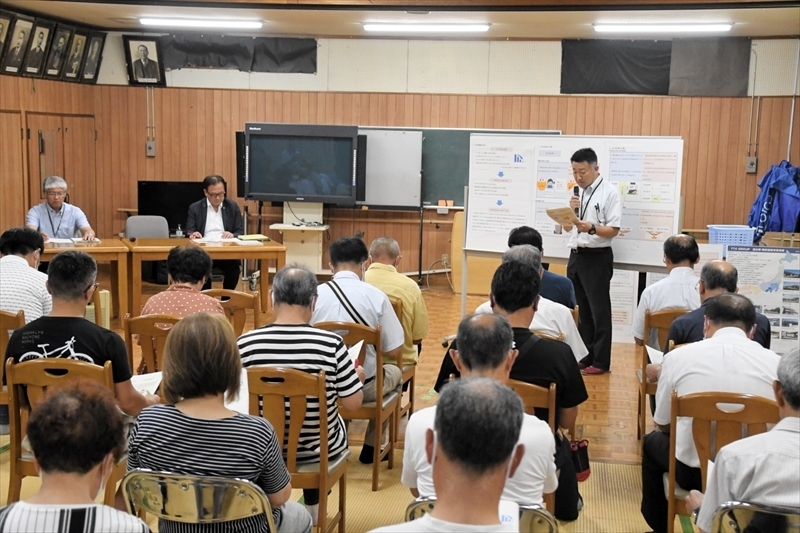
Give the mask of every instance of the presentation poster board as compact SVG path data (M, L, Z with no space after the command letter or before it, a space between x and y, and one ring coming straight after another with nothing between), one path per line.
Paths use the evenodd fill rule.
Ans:
M752 300L757 311L768 317L771 327L771 349L779 354L783 354L797 347L800 342L800 259L800 248L736 246L728 245L727 261L737 267L739 292Z
M612 341L616 343L633 343L632 329L633 319L637 308L638 272L630 270L614 269L610 285L610 296L612 308Z
M592 147L597 154L601 177L618 187L623 199L622 226L613 244L615 263L663 267L663 240L679 231L683 142L681 138L664 137L557 136L471 134L470 150L469 199L468 203L466 249L473 251L501 252L505 250L505 237L512 228L527 224L538 229L543 236L545 255L551 258L568 258L568 234L545 213L547 209L567 206L576 184L572 175L570 157L579 148Z

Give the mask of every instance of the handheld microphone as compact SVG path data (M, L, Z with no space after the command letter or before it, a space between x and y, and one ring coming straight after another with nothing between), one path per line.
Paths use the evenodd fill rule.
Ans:
M578 197L579 197L579 188L576 184L573 188L573 196ZM579 216L579 208L576 207L574 210L576 216Z

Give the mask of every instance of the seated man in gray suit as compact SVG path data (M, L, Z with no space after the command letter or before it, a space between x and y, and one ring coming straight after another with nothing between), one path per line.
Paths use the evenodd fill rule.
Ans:
M244 227L243 220L239 206L235 201L225 198L226 184L225 179L218 175L209 175L204 178L203 183L205 198L190 205L186 227L187 234L192 239L219 240L237 237L244 233ZM234 289L238 286L240 272L238 260L214 260L213 265L223 270L224 274L223 288L228 289ZM209 278L203 286L203 290L211 288L211 281Z

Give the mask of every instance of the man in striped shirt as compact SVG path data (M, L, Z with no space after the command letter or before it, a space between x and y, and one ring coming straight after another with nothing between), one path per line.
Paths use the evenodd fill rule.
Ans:
M0 237L0 293L0 310L16 314L20 310L24 310L26 324L50 313L52 306L52 299L46 287L47 275L37 270L44 247L43 237L35 230L23 226L6 230Z
M337 398L345 409L353 411L360 407L363 399L362 386L364 379L364 368L356 369L340 336L314 327L309 324L317 298L317 281L315 275L304 266L291 265L281 269L273 279L272 302L275 319L273 323L242 335L238 341L243 367L271 366L297 369L314 374L324 371L326 376L326 415L328 422L328 452L332 458L347 449L347 437L345 425L337 411ZM320 407L316 401L310 400L307 407L306 417L301 431L297 453L298 463L314 463L320 460ZM318 513L319 490L304 489L304 501L316 525Z

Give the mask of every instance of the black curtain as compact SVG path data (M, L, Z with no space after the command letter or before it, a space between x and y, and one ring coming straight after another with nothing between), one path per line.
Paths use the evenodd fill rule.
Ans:
M259 38L255 42L255 52L252 71L259 72L298 73L315 74L317 69L317 43L315 39L260 38Z
M736 97L747 96L751 50L751 39L746 37L739 38L709 38L677 39L673 40L670 74L669 94L677 96L715 96Z

